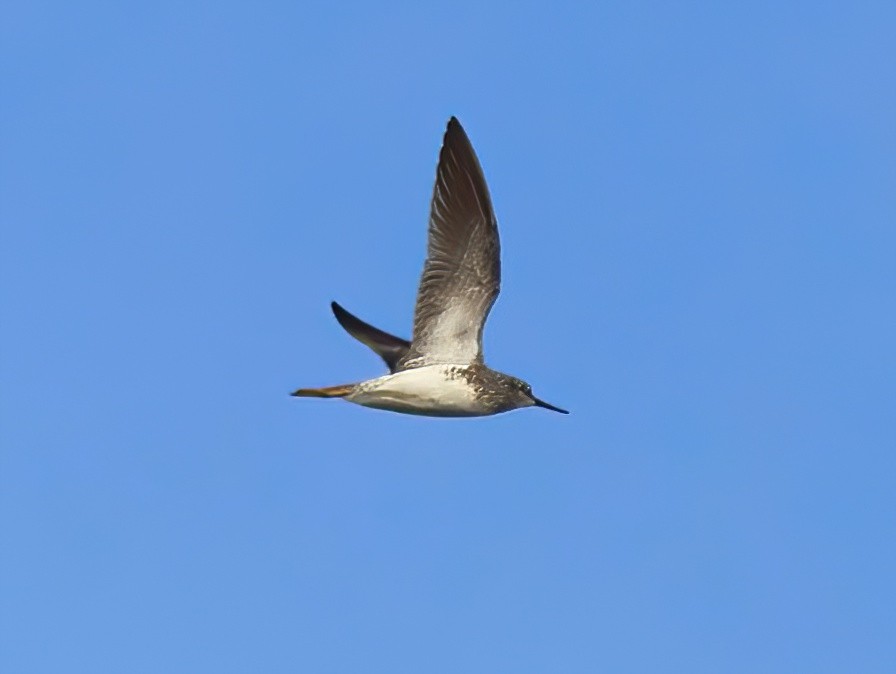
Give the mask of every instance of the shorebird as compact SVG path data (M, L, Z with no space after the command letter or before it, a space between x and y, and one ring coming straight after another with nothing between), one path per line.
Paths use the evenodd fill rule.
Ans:
M334 302L330 305L339 323L350 334L378 354L385 362L391 373L377 378L348 385L299 389L291 394L300 397L340 398L363 406L410 414L447 417L486 416L534 405L562 413L569 413L535 397L529 384L515 377L487 368L482 353L483 326L500 289L500 250L497 223L483 172L467 135L455 116L448 122L438 162L429 218L428 252L418 290L413 325L413 338L410 342L369 325Z

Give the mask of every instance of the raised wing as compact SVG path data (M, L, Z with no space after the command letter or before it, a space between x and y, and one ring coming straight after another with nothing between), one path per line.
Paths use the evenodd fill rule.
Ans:
M410 346L410 342L380 330L356 317L334 301L330 305L337 320L344 329L356 339L370 348L384 360L391 372L395 372L398 362L407 352Z
M449 121L440 153L431 205L429 228L428 253L418 291L411 348L398 365L399 370L435 363L459 363L482 362L482 334L484 323L500 289L500 246L496 220L482 170L469 139L457 119L453 117Z

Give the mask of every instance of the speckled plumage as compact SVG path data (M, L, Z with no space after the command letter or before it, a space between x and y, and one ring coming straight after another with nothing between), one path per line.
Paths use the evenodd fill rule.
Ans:
M535 405L567 413L532 396L531 387L523 381L485 367L482 351L482 335L487 316L500 290L500 247L497 222L479 161L466 134L457 119L452 117L448 124L438 162L430 212L428 252L418 290L412 341L404 340L365 323L334 302L332 307L337 319L347 331L383 358L391 374L353 385L299 390L292 395L307 397L339 397L356 404L398 412L434 416L484 416Z

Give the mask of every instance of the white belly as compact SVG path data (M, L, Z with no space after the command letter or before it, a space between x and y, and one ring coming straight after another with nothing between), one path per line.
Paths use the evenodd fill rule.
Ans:
M451 375L451 370L464 366L431 365L388 375L362 383L345 400L364 406L404 413L434 416L480 416L490 413L478 403L472 388L464 376Z

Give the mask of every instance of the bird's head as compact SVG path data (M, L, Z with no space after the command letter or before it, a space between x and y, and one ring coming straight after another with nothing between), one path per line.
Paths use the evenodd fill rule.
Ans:
M565 414L569 414L568 411L550 404L540 399L533 395L531 385L517 378L508 376L507 385L515 392L518 403L516 407L538 406L546 409Z

